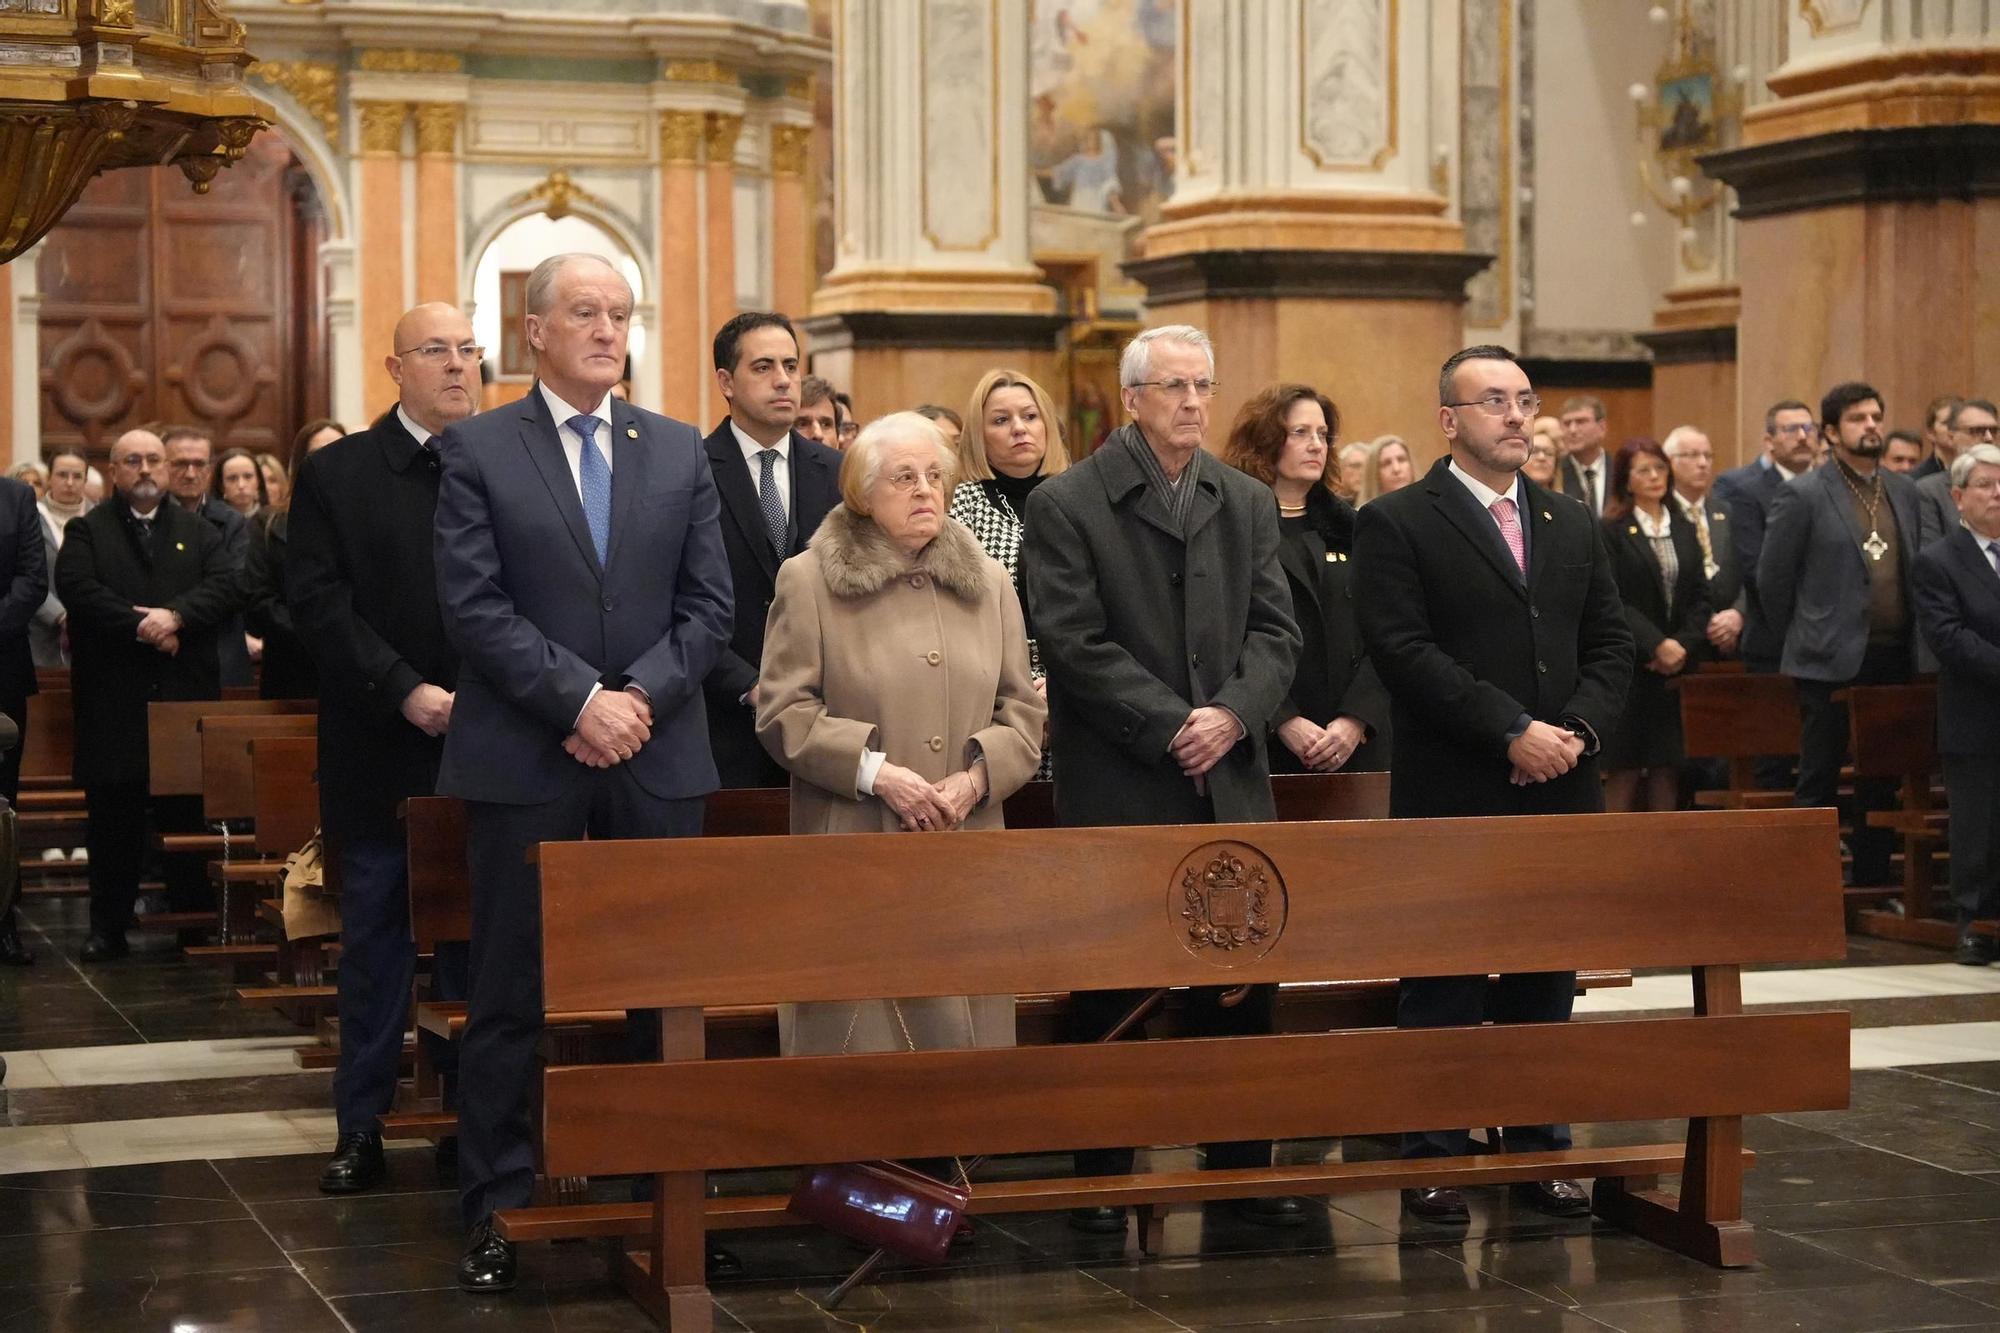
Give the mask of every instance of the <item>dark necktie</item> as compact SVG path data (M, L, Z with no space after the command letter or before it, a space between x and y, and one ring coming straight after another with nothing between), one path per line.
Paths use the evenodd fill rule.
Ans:
M600 565L607 563L611 524L611 471L597 443L596 435L599 419L589 414L580 414L566 423L580 438L579 486L586 520Z
M2000 541L1989 541L1985 546L1988 557L1995 570L1996 574L2000 574Z
M776 554L783 560L787 552L787 522L784 504L778 490L775 469L780 457L778 449L766 447L759 450L761 473L759 487L760 505L771 543Z

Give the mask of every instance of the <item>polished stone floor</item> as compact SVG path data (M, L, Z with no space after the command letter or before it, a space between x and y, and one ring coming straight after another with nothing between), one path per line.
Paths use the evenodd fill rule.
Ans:
M1312 1205L1307 1228L1271 1233L1218 1206L1174 1215L1164 1256L1142 1258L1130 1239L1080 1237L1053 1215L982 1220L978 1240L941 1272L888 1272L830 1316L815 1301L859 1256L842 1241L801 1229L730 1236L747 1272L715 1288L718 1330L1212 1330L1627 1330L1631 1333L2000 1329L2000 970L1957 969L1924 951L1857 939L1845 967L1762 972L1744 986L1753 1007L1836 1002L1856 1014L1852 1108L1751 1122L1747 1215L1760 1227L1758 1266L1718 1272L1590 1221L1555 1222L1513 1209L1502 1193L1475 1194L1473 1227L1458 1235L1404 1227L1393 1195L1355 1195ZM604 1249L594 1244L524 1247L522 1287L505 1298L468 1299L450 1285L457 1244L454 1194L440 1186L427 1150L395 1151L390 1185L357 1200L325 1199L314 1188L326 1136L326 1075L289 1067L298 1032L277 1016L242 1010L220 976L184 963L160 940L121 964L82 969L72 963L81 935L77 900L36 898L27 911L40 965L0 974L0 1049L15 1067L0 1095L0 1333L383 1330L550 1329L579 1333L653 1327L604 1276ZM1643 976L1631 992L1594 998L1591 1012L1642 1012L1685 1004L1685 979ZM1679 1135L1674 1124L1578 1127L1582 1142L1646 1142ZM1373 1141L1284 1144L1293 1161L1382 1153Z

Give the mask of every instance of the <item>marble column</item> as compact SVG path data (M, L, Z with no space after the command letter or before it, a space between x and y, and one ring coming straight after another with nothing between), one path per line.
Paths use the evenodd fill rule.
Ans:
M1055 339L1067 321L1056 313L1056 295L1032 261L1029 232L1027 0L838 0L834 7L836 254L834 267L812 297L812 366L852 394L863 419L922 402L963 403L980 375L995 365L1008 364L1055 383Z
M354 104L359 126L356 171L358 250L363 259L360 276L360 315L363 400L368 404L387 404L395 398L395 388L383 360L393 352L393 328L407 307L404 239L407 222L404 192L403 160L409 104L399 101L359 101Z
M415 290L418 303L441 302L458 305L463 299L460 277L459 140L464 105L456 102L428 102L415 105L416 144L416 197L423 202L415 217Z
M806 313L811 292L812 241L806 178L810 156L812 127L809 123L777 122L770 126L771 200L770 226L773 308L797 319Z
M2000 202L2000 10L1989 4L1943 4L1930 0L1805 0L1785 7L1782 60L1764 82L1772 96L1745 111L1741 146L1703 158L1704 169L1733 187L1737 195L1742 429L1747 437L1769 403L1788 396L1812 401L1838 380L1865 379L1883 392L1891 422L1917 427L1925 403L1938 394L1985 391L2000 352Z
M699 308L704 289L702 277L701 156L705 113L696 110L668 109L660 113L660 229L658 259L661 310L672 312L659 322L657 340L660 348L662 411L683 420L699 421L707 359Z
M705 174L704 185L704 260L706 293L703 329L713 332L737 313L735 230L735 155L745 118L738 112L707 112L704 125ZM704 375L705 386L712 381Z
M1407 436L1415 452L1435 451L1436 369L1463 342L1465 285L1492 257L1468 253L1453 197L1452 163L1432 145L1456 143L1462 42L1505 43L1501 30L1463 25L1459 5L1389 0L1184 0L1177 90L1178 160L1174 194L1141 239L1142 254L1126 270L1147 288L1147 321L1201 324L1217 341L1219 391L1213 417L1226 424L1246 398L1276 380L1302 380L1330 393L1352 426L1367 434L1391 431Z

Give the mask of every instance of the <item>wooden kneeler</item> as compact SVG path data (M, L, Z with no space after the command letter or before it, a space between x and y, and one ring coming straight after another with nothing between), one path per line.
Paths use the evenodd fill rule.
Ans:
M543 1155L552 1175L655 1175L653 1214L639 1250L619 1254L620 1281L652 1314L682 1331L712 1326L703 1268L705 1228L784 1224L783 1199L706 1199L706 1171L877 1158L939 1157L1238 1139L1345 1136L1492 1124L1688 1119L1685 1141L1634 1147L976 1185L974 1214L1122 1203L1153 1211L1201 1200L1590 1177L1601 1181L1599 1212L1640 1234L1720 1266L1750 1262L1752 1236L1741 1209L1742 1115L1845 1107L1849 1087L1845 1012L1740 1013L1740 966L1842 958L1845 949L1832 812L1780 811L958 833L943 845L907 835L563 843L542 847L545 989L550 1007L659 1009L664 1036L659 1062L548 1068L544 1076ZM956 993L978 994L1607 968L1695 967L1695 1012L1685 1016L1421 1030L1380 1029L1095 1045L706 1060L703 1007ZM1683 1174L1678 1201L1655 1191L1657 1176Z

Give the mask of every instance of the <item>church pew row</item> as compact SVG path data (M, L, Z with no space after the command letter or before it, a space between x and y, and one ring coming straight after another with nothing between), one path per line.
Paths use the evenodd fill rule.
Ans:
M1940 904L1936 892L1946 833L1946 814L1933 797L1933 776L1942 770L1937 738L1935 683L1857 687L1843 692L1848 705L1852 764L1856 777L1893 779L1898 782L1897 810L1868 812L1868 824L1893 831L1900 844L1901 883L1892 902L1864 908L1855 914L1854 928L1866 934L1947 950L1955 945L1956 929L1948 904Z
M1845 1108L1849 1097L1846 1012L1742 1013L1741 967L1844 958L1836 821L1825 809L1523 818L997 831L953 835L953 895L935 893L936 863L899 835L561 843L542 846L544 989L552 1010L657 1010L664 1040L656 1062L547 1067L543 1075L541 1150L551 1176L652 1175L636 1245L614 1255L615 1275L644 1310L679 1333L710 1329L704 1230L782 1219L782 1197L709 1201L707 1172L806 1164L1262 1138L1346 1137L1469 1125L1686 1119L1684 1140L1635 1147L1036 1181L974 1186L972 1212L1027 1211L1095 1203L1139 1206L1142 1243L1157 1242L1164 1209L1194 1200L1592 1177L1599 1218L1720 1268L1755 1262L1754 1232L1743 1216L1743 1115ZM1347 1030L1261 1037L711 1060L704 1011L779 1002L1418 976L1609 967L1692 968L1693 1012L1685 1016L1420 1030ZM501 1212L502 1235L536 1236L548 1209ZM1657 1176L1678 1171L1679 1196L1659 1192Z

